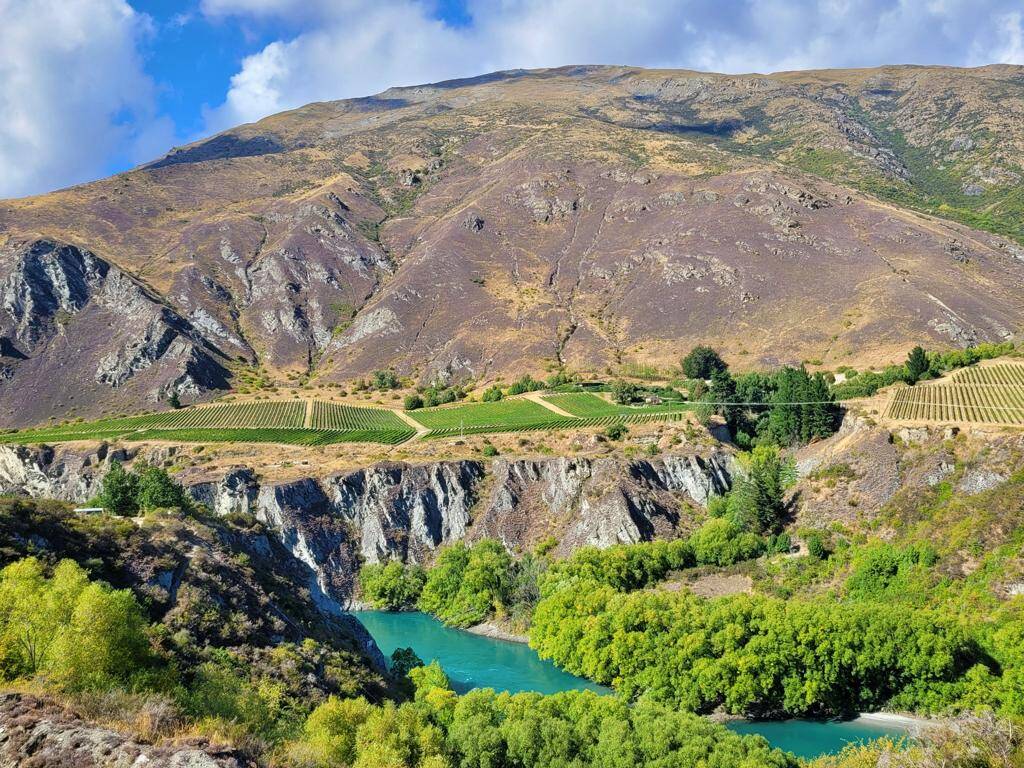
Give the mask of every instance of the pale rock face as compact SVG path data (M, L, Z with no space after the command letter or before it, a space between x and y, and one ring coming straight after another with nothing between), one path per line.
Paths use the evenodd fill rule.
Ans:
M351 605L359 564L393 560L429 564L438 548L453 542L496 538L512 551L526 551L552 536L558 541L556 553L566 555L583 546L604 546L685 535L697 517L685 511L705 506L710 495L727 491L731 482L727 454L715 452L707 456L688 455L649 460L567 458L440 462L422 465L384 463L346 473L279 483L261 483L253 469L236 468L216 480L190 485L191 496L218 515L239 513L255 515L309 571L311 597L323 611L334 614ZM0 491L81 501L94 493L111 457L62 452L57 460L51 450L0 446Z
M111 460L126 461L131 455L123 449L109 450L105 445L89 453L80 453L60 447L56 448L46 447L34 449L18 445L0 445L0 495L24 495L41 498L52 498L81 503L99 493L101 478L109 468Z

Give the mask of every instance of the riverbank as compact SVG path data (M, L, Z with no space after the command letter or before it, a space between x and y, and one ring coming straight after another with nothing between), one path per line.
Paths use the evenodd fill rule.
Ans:
M493 622L484 622L473 626L465 628L466 632L488 638L523 644L528 644L529 640L528 636L515 633Z
M928 727L935 724L936 721L930 718L906 714L901 714L885 712L875 712L873 713L861 713L852 721L856 722L875 723L900 727L908 729L921 728Z

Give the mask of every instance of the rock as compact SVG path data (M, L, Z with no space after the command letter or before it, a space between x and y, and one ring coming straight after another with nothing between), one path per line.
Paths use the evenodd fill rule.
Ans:
M951 256L953 260L959 263L966 263L970 262L971 252L958 238L949 238L946 242L944 249L947 254Z
M206 768L256 768L256 764L240 752L229 748L216 746L204 740L192 740L177 744L157 746L140 742L129 736L88 723L69 711L30 695L10 693L0 695L0 766L73 766L77 768Z
M401 185L407 187L411 187L419 184L421 180L419 175L417 172L410 169L402 169L398 175L398 180Z
M965 494L975 494L990 490L999 486L1007 480L1007 476L991 470L981 469L975 469L967 471L958 485L957 490Z
M480 231L483 229L485 222L483 218L474 213L470 212L466 216L463 221L462 226L466 229L472 231Z
M934 486L938 484L947 477L953 473L955 468L952 463L945 461L941 461L933 470L925 475L924 479L927 485Z
M913 444L922 443L928 440L929 436L929 431L926 427L910 428L906 427L900 429L896 434L902 442L908 444Z
M972 183L963 185L962 190L963 194L970 196L980 196L984 194L985 188L975 183Z

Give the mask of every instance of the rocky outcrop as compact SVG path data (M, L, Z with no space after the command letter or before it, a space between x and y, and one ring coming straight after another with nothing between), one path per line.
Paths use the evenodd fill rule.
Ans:
M193 397L227 386L226 358L190 322L166 305L140 282L89 251L62 242L37 240L0 248L0 346L5 374L0 380L3 392L0 424L17 425L36 423L55 413L63 413L87 402L112 397L111 389L118 389L118 407L152 405L172 393Z
M130 736L88 723L70 711L32 696L12 693L0 696L0 766L73 766L77 768L112 768L116 767L181 768L255 768L256 764L237 750L216 746L202 740L193 740L174 745L159 746L143 743Z
M715 452L706 456L684 455L645 460L607 458L499 459L489 463L467 460L425 464L383 463L346 473L274 483L263 482L252 468L236 468L220 478L190 485L192 495L217 515L250 514L271 529L279 541L310 570L310 594L325 612L336 613L352 597L358 563L388 561L429 562L438 548L453 541L497 537L512 551L525 551L552 537L558 542L556 551L564 555L583 546L607 546L687 533L696 515L687 513L705 505L710 495L728 490L730 483L727 454ZM111 456L54 451L0 445L0 491L83 501L91 495Z
M0 445L0 495L26 495L39 498L53 498L77 502L83 502L98 493L100 480L109 468L110 462L115 460L124 462L132 458L133 452L125 449L111 449L104 444L91 451L75 451L62 446L33 448L17 445Z

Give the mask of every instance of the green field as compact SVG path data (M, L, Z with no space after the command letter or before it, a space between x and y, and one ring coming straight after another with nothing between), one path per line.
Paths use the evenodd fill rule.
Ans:
M618 416L628 420L645 420L653 414L676 414L688 410L690 406L686 403L666 403L654 405L634 406L627 406L616 404L590 393L567 393L561 394L544 395L544 400L565 411L581 418L597 418L611 416Z
M317 401L312 401L312 427L304 427L307 405L306 401L284 401L280 402L255 402L195 407L146 415L51 426L0 434L0 443L33 443L121 439L132 441L147 440L163 440L179 442L249 442L318 445L343 442L368 442L395 444L412 437L415 431L392 412L381 409L343 406Z
M161 440L179 442L239 442L320 445L344 442L367 442L395 445L415 436L415 430L394 411L381 408L358 407L316 400L306 401L254 402L191 407L165 412L40 427L0 434L0 443L53 443L80 440ZM681 419L686 403L630 407L616 405L587 392L549 395L546 400L573 415L568 418L532 400L518 397L491 403L471 403L418 410L407 413L433 437L540 430L575 429L625 422L642 422Z
M989 366L967 368L956 372L949 380L939 383L925 383L897 390L892 394L886 412L888 418L904 421L943 421L969 423L1024 425L1024 365L1012 364L1002 364Z
M588 393L568 393L570 394L544 396L545 400L574 415L570 419L528 399L516 398L490 403L474 403L412 411L408 415L428 429L430 437L445 437L457 435L542 430L573 429L596 426L604 426L624 421L641 422L679 419L685 405L638 407L617 406ZM574 404L575 408L563 408L562 402Z
M410 412L409 416L429 430L432 435L438 436L538 429L554 429L569 420L537 403L523 398L515 398L495 402L466 404L423 409Z

